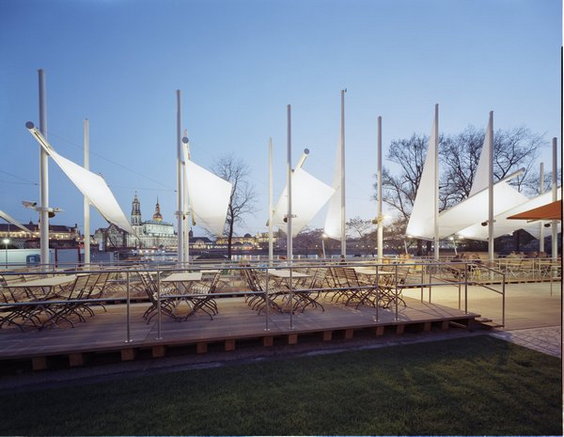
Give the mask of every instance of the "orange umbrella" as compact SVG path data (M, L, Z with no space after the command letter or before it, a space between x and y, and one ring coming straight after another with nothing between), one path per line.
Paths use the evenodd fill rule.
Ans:
M542 206L535 208L507 217L508 219L529 220L562 220L562 199Z

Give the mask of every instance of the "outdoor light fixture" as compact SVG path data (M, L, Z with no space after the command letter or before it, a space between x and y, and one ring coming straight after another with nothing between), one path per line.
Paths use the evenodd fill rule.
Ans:
M39 212L43 209L42 208L37 206L37 202L33 201L22 201L22 205L27 208L32 209L38 212ZM62 212L64 211L60 208L47 208L47 213L48 211L49 218L53 218L58 213Z

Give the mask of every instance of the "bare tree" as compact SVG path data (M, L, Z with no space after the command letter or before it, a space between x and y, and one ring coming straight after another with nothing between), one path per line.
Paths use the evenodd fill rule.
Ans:
M458 135L445 138L441 147L441 165L444 169L441 175L441 204L445 207L450 207L468 197L471 189L484 139L485 132L470 126L465 131ZM520 175L509 182L520 191L535 191L528 188L537 181L539 176L534 174L533 167L543 141L542 136L532 133L529 129L522 127L510 130L497 130L494 135L494 181L500 180L523 167L525 171Z
M358 216L355 217L350 219L346 224L346 229L355 236L353 238L361 239L375 227L372 221L367 219L362 219Z
M407 222L412 208L423 169L428 142L428 138L424 136L418 136L414 134L410 139L395 140L390 144L387 159L399 167L399 172L394 172L387 168L383 169L382 177L383 201L399 212ZM378 190L376 184L374 189Z
M484 131L470 126L460 134L452 136L439 136L439 155L441 162L440 187L440 201L439 208L443 210L467 198L471 189L485 135ZM400 214L407 223L411 212L422 173L428 144L428 137L415 135L409 139L395 140L390 144L387 159L400 168L395 173L386 167L383 171L383 200ZM494 181L504 178L520 168L524 168L525 172L510 182L520 191L532 186L535 176L532 168L543 141L542 136L533 133L528 129L523 127L510 130L496 130L494 137Z
M227 246L228 251L227 255L230 260L232 253L232 240L234 233L235 225L243 222L244 215L255 212L256 194L252 186L248 183L249 169L247 165L232 155L227 155L218 159L214 164L212 168L215 174L224 179L232 183L232 190L228 207L225 230L228 240Z

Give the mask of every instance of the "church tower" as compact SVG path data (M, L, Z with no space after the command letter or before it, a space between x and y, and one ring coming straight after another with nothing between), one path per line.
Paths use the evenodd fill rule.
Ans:
M141 216L140 203L137 196L136 192L132 203L131 220L131 225L134 226L140 226L142 221L141 220Z
M155 212L152 217L153 221L158 222L162 222L163 218L160 212L160 207L158 199L158 196L157 198L157 202L155 208Z

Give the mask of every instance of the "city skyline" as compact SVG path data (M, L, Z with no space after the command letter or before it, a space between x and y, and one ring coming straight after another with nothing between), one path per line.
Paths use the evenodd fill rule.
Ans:
M275 147L275 202L285 183L286 147L286 104L292 104L294 163L306 146L312 151L304 168L325 182L331 184L339 135L340 90L346 87L347 217L374 218L376 210L372 186L376 169L376 118L382 114L384 149L394 139L410 137L414 133L430 135L434 103L440 103L440 132L457 134L469 125L485 128L489 109L495 112L495 128L508 129L523 126L546 136L541 158L550 170L550 139L560 136L560 85L561 3L555 0L529 1L345 1L160 1L4 1L0 3L0 43L6 64L0 75L5 85L0 94L0 126L3 131L0 200L0 208L22 222L37 221L37 214L22 207L21 200L38 200L38 147L23 126L28 119L38 124L37 69L45 69L47 82L48 140L61 155L82 164L82 119L90 119L91 170L103 175L127 217L135 191L149 210L158 197L165 220L175 224L176 198L176 88L183 91L183 124L192 142L192 160L209 169L217 158L230 153L249 165L258 196L257 211L237 234L264 232L267 215L267 139L272 136ZM82 196L52 162L50 166L50 206L64 209L51 223L82 226ZM92 212L91 232L106 225L98 213ZM324 219L317 217L313 226L321 226Z

